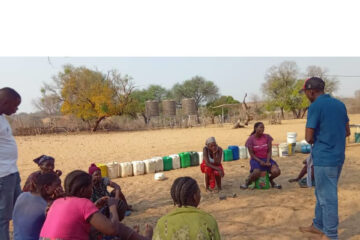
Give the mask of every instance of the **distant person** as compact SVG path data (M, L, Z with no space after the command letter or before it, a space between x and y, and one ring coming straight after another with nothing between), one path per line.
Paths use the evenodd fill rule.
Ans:
M173 182L171 189L171 196L177 208L159 219L155 228L154 233L153 240L191 239L219 240L220 236L217 223L213 216L199 209L198 206L200 202L201 196L199 187L196 181L190 177L179 177Z
M93 163L89 168L88 171L91 176L92 176L93 190L91 197L91 202L95 202L104 197L114 197L123 201L126 206L127 211L126 215L130 215L132 208L131 204L130 206L129 206L125 197L121 190L120 186L106 177L102 177L101 173L101 169L98 167ZM108 192L107 188L108 186L114 189L112 193L112 194Z
M221 163L223 158L223 152L222 148L218 146L214 137L211 137L206 140L205 145L203 149L203 160L200 166L201 170L205 175L205 185L206 191L209 191L215 189L215 185L217 185L217 188L219 192L222 188L221 183L221 178L225 177L224 176L224 170Z
M40 235L41 228L45 220L45 213L48 203L48 202L52 201L52 197L61 184L59 177L53 173L46 173L39 176L36 182L35 189L29 192L24 192L20 194L15 204L13 215L14 236L14 240L38 240Z
M152 228L147 225L146 233L146 237L141 236L134 230L120 223L117 211L118 200L114 198L109 198L106 200L110 213L110 219L107 218L99 212L97 206L89 200L92 194L92 177L86 172L79 170L74 170L66 176L64 184L66 197L60 198L54 201L48 212L40 234L40 240L56 239L67 240L71 240L75 239L80 240L88 240L89 238L91 226L104 234L112 236L118 236L122 239L136 240L151 239L152 233Z
M277 163L272 159L272 144L273 138L269 135L264 133L265 128L262 122L255 123L253 132L250 135L245 144L248 149L250 156L250 174L244 184L239 187L243 189L247 189L251 183L255 182L261 175L261 172L265 172L269 173L269 178L271 186L275 188L281 189L281 185L274 182L274 179L280 175L281 173Z
M303 161L303 163L304 165L299 174L296 178L289 179L288 181L291 183L296 182L298 182L299 186L303 188L315 186L314 173L314 169L311 157L311 155L309 155L308 158ZM306 178L302 178L306 175L307 173L307 177Z
M12 213L15 202L17 198L21 193L20 178L17 165L18 153L16 142L13 136L11 128L4 115L10 115L16 113L17 109L21 102L21 96L13 89L7 87L0 89L0 240L10 240L9 231L9 223L12 218Z
M53 173L60 177L62 175L62 171L58 170L54 171L55 165L54 167L55 161L53 157L45 155L42 155L32 161L35 163L39 166L40 170L36 171L29 175L24 185L23 190L25 192L31 191L35 191L36 189L36 182L38 177L46 173ZM63 189L60 185L55 194L61 197L63 193Z
M311 103L308 110L305 138L309 144L313 144L312 151L312 156L314 168L315 188L316 203L315 210L315 217L311 226L307 227L300 227L300 231L316 233L320 234L319 239L338 239L338 183L345 157L345 151L346 137L350 135L349 120L345 105L340 101L324 93L325 83L321 78L315 77L307 79L302 89Z

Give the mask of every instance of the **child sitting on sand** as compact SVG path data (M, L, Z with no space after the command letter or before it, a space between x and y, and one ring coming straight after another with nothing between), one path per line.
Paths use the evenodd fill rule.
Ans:
M31 239L39 239L40 232L42 227L45 220L45 211L47 207L49 201L51 201L56 190L61 186L61 182L59 178L56 174L52 173L45 173L38 176L36 182L35 191L21 193L17 199L13 212L14 240Z
M306 160L303 161L304 166L300 172L297 178L290 179L288 180L290 183L294 182L298 182L299 186L303 188L315 186L314 169L311 158L311 153ZM308 177L304 178L303 177L308 173ZM310 165L310 169L309 167Z
M25 183L23 188L23 192L35 192L36 190L36 182L38 177L43 174L48 173L53 173L57 175L59 178L62 174L62 171L58 170L54 171L55 165L54 167L54 163L55 159L53 157L45 155L41 155L41 156L33 160L39 167L41 169L37 171L30 174ZM63 189L60 185L56 191L55 192L54 199L63 195Z
M154 233L153 240L189 239L219 240L220 236L217 223L213 216L199 209L198 207L201 198L200 189L196 181L190 177L179 177L173 182L171 189L171 196L175 205L178 207L173 211L160 218L157 223Z

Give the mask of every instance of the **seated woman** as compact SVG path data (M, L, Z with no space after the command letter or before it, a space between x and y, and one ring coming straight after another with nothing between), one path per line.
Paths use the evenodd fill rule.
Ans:
M59 170L54 171L55 165L54 167L54 163L55 159L51 156L41 155L41 156L33 160L39 167L41 169L37 171L30 174L25 183L23 188L23 192L32 192L36 191L36 182L38 177L43 174L48 173L53 173L59 176L59 178L62 174L63 173ZM63 193L63 189L60 184L60 186L56 193L59 195L56 197L60 197Z
M255 181L261 176L261 172L268 172L270 181L272 187L275 188L281 189L281 185L275 183L274 179L280 175L281 173L277 163L272 159L272 144L273 138L269 135L264 133L264 125L261 121L254 124L254 129L247 141L245 146L248 148L250 156L250 174L244 184L239 187L243 189L247 189L250 184Z
M215 181L216 183L219 191L222 189L221 184L221 178L224 177L224 171L221 163L223 158L223 152L222 148L218 146L214 137L211 137L206 140L205 146L203 149L203 161L200 166L201 170L205 175L205 187L207 192L211 189L211 190L215 188Z
M91 201L95 203L95 202L104 197L109 197L111 196L121 200L125 203L127 212L126 211L126 216L130 215L131 214L132 206L127 204L126 198L125 197L121 190L120 186L106 177L102 177L101 173L101 169L94 164L91 164L91 165L88 170L90 175L92 176L93 190L91 197ZM107 190L108 185L109 186L115 190L113 191L111 195Z
M216 220L209 214L197 208L201 198L199 186L195 180L190 177L179 177L174 182L171 188L171 196L174 203L177 207L176 209L159 219L155 228L154 233L153 240L189 239L201 239L216 240L220 239L220 236Z
M13 214L14 240L21 240L25 239L30 240L38 240L40 235L40 231L42 227L45 220L45 211L47 207L48 203L52 199L55 192L61 185L61 181L57 175L53 173L45 173L38 176L36 182L35 191L21 193L17 199L14 207Z
M152 235L152 229L149 225L146 230L146 238L140 235L132 229L119 222L119 219L116 207L118 200L114 198L108 198L107 203L109 207L110 215L110 219L107 218L102 214L98 210L94 203L89 200L92 194L92 177L86 172L79 170L74 170L66 176L64 184L66 197L60 198L54 201L49 210L47 216L40 233L40 240L52 239L73 240L71 239L85 240L89 239L90 228L92 226L99 231L107 235L114 236L118 236L122 239L136 240L151 239Z

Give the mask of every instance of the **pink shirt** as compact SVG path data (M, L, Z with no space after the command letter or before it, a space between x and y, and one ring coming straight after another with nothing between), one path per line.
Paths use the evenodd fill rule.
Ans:
M257 156L259 158L267 158L268 146L269 142L273 142L273 138L269 135L267 134L263 134L260 138L256 138L254 133L254 135L250 136L247 141L246 143L246 147L253 150L256 157Z
M98 208L90 200L85 198L71 197L67 197L65 198L61 198L54 201L50 208L45 221L41 230L40 237L55 238L65 240L88 240L91 225L87 220L90 216L98 211Z

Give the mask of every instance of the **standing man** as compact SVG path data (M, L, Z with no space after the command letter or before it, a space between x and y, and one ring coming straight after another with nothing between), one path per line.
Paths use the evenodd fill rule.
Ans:
M305 93L311 104L308 110L305 138L308 143L313 144L312 154L314 170L316 203L315 210L315 217L310 227L300 227L300 231L305 232L309 232L319 234L312 239L331 239L338 240L338 183L345 157L345 151L346 137L350 135L349 120L345 105L340 101L324 93L325 83L321 78L313 77L306 81L301 91Z
M13 136L11 128L4 115L10 115L16 112L21 102L21 96L14 90L10 88L2 88L0 91L0 240L9 240L9 223L12 217L12 213L15 202L18 196L21 192L20 182L20 178L16 162L18 157L17 145Z

